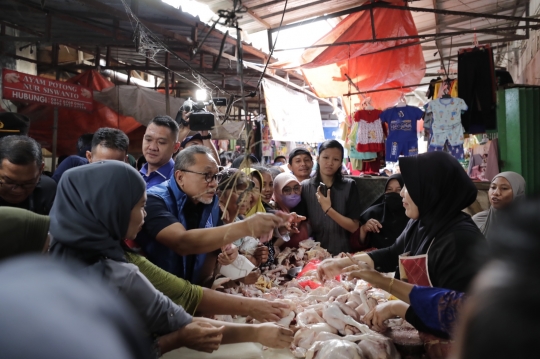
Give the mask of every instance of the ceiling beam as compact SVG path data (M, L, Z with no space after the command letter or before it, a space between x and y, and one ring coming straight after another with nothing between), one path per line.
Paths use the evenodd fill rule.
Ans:
M442 28L470 21L472 17L468 16L463 16L455 17L451 16L447 16L442 18L439 24L434 27L432 26L427 27L419 29L418 28L418 32L421 33L427 31L431 31L435 29ZM483 12L488 14L493 13L500 13L515 10L515 6L511 6L502 8L495 6L484 8ZM507 21L509 20L504 20Z
M302 10L306 8L318 5L319 5L333 0L319 0L317 1L305 3L301 5L295 7L287 8L286 11L285 15L289 14L295 11ZM279 11L277 12L271 13L260 17L263 19L265 19L284 14L283 13L283 11Z
M417 39L434 38L429 41L467 34L478 33L478 30L459 30L461 31L424 34L414 35L383 38L350 41L329 43L325 44L318 44L309 46L274 50L275 52L305 49L327 47L342 46L346 46L354 44L358 44L378 42L386 42ZM540 29L540 25L532 25L528 27L525 26L505 28L505 30L530 28L535 29ZM481 31L484 33L497 34L504 29L499 28L491 30L485 29ZM418 43L411 43L414 45ZM504 42L504 39L500 40ZM507 35L504 34L500 36Z
M264 27L264 28L269 29L271 28L271 25L264 20L260 17L252 10L251 9L244 6L247 15L255 21ZM233 0L228 0L229 5L233 5L234 4Z
M479 13L463 11L459 11L439 9L434 9L414 7L394 5L389 3L381 2L377 2L369 5L375 8L383 8L399 10L408 10L414 12L419 12L434 13L444 15L455 15L472 18L481 18L501 20L514 21L527 21L531 22L540 23L540 19L532 17L521 17L502 15L495 14L489 13Z

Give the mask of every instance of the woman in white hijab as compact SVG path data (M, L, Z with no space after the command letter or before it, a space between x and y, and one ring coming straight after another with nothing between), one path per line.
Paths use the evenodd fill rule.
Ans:
M525 195L525 181L523 177L517 173L513 172L502 172L494 177L491 183L488 193L490 207L488 210L478 213L472 217L474 221L482 232L485 237L489 239L488 234L490 226L493 224L497 215L497 211L507 206L514 200L521 198Z

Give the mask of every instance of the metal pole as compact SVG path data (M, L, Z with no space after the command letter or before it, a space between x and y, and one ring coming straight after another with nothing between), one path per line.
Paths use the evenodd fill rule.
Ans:
M54 107L54 115L53 130L53 134L52 155L52 160L51 171L53 174L56 168L57 147L57 142L58 122L58 107Z
M169 117L171 115L170 106L169 84L169 72L167 69L164 73L165 81L165 97L166 109L166 113Z

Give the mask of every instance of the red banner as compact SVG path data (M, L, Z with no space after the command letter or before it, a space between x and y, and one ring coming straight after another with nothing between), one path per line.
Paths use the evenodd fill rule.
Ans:
M89 88L61 81L52 80L19 72L4 68L2 71L2 92L3 98L15 101L29 103L35 103L91 112L93 105L93 91Z

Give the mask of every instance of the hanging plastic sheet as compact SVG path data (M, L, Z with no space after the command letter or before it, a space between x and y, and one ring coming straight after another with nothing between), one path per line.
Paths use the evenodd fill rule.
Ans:
M272 68L293 69L300 69L315 95L323 98L340 97L350 92L358 92L349 82L348 75L361 92L412 85L420 82L425 73L425 63L420 44L413 45L418 39L390 41L374 42L312 48L306 50L299 59L273 64ZM419 35L410 11L380 8L374 8L373 13L375 33L378 39L412 36ZM313 45L358 41L373 39L370 10L366 10L348 16L326 35ZM402 94L413 89L407 88L402 90L391 90L369 94L375 107L382 108L394 105ZM352 99L344 98L344 105L350 114L349 103L361 102L355 95ZM403 6L403 1L392 0L388 2Z
M318 101L302 93L287 88L274 82L265 79L262 83L263 85L268 121L273 140L282 141L323 142L325 138L323 132L322 121Z

